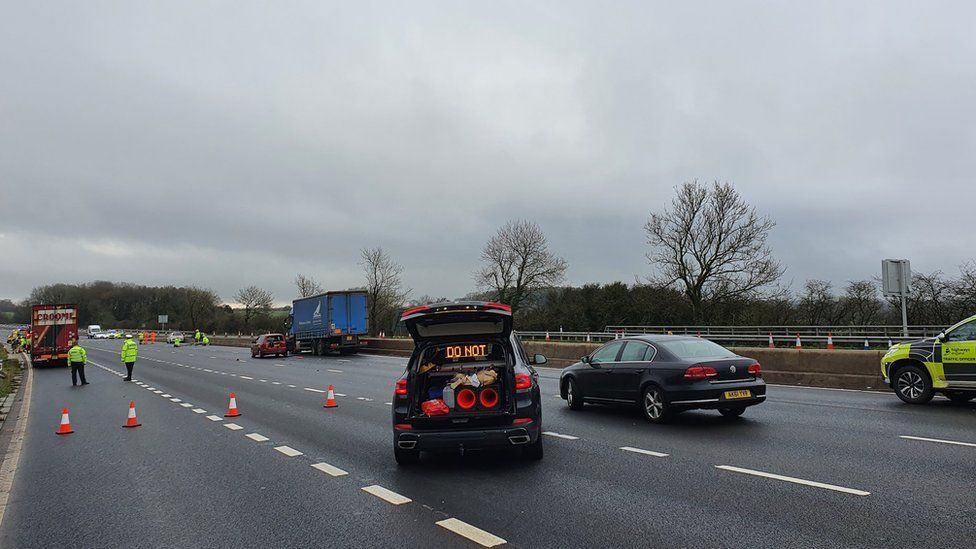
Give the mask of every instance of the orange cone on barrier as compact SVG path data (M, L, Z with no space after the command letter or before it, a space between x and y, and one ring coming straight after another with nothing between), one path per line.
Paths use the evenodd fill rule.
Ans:
M775 348L775 343L774 345L773 337L770 332L768 342L768 348L772 349Z
M828 332L827 345L827 349L830 350L834 350L834 344L832 338L832 333Z
M74 432L70 424L68 407L64 407L62 412L59 429L55 434L62 435L69 434Z
M230 393L229 398L230 396L229 406L228 410L224 417L237 417L241 415L237 408L236 395L235 393Z
M127 420L125 425L123 425L123 428L131 428L141 426L137 419L134 401L130 401Z
M545 341L550 341L550 335L548 331L547 331L545 335Z
M801 339L799 334L797 334L795 344L795 348L799 350L800 348L801 350L802 346Z
M324 408L333 408L338 406L335 398L334 391L334 387L331 383L328 387L327 398L325 405L324 403Z

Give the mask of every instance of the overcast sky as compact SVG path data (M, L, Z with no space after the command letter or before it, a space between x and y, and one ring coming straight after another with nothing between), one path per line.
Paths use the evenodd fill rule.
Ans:
M212 287L229 302L238 288L252 284L270 289L281 304L294 298L294 274L307 273L331 290L360 285L359 249L382 245L405 266L405 281L415 295L457 297L471 291L482 245L507 218L535 219L549 236L553 251L569 260L568 283L632 281L651 272L642 224L672 198L674 185L693 179L731 181L750 203L777 222L770 244L796 287L809 277L844 281L877 276L883 257L908 257L917 271L948 270L974 257L973 217L976 168L976 4L918 2L481 2L190 2L4 2L0 23L0 297L22 298L41 283L105 280Z

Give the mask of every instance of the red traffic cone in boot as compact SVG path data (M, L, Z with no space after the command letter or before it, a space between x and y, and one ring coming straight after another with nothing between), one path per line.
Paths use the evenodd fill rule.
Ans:
M123 428L130 428L137 427L141 425L137 419L134 401L130 401L127 420L125 425L123 425Z
M325 408L333 408L338 406L336 402L334 392L334 387L331 383L328 387L327 399L324 405Z
M59 429L55 434L62 435L69 434L74 432L70 424L68 407L64 407L62 412Z
M237 417L241 415L237 408L236 397L236 393L230 393L229 398L230 398L228 410L224 417Z

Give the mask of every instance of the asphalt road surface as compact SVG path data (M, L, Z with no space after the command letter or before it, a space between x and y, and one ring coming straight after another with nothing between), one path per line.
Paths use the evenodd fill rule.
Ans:
M515 547L973 547L976 525L976 405L954 405L941 398L922 408L904 405L890 394L770 386L768 402L749 409L740 420L727 420L715 412L688 412L664 426L648 425L634 409L591 406L573 413L557 395L558 370L542 369L546 457L531 463L508 451L429 456L417 467L398 468L393 459L389 401L406 360L381 356L252 358L244 348L141 346L133 384L122 382L118 341L88 341L90 386L72 387L67 369L35 369L27 436L0 533L1 547L458 547L503 544ZM63 406L69 407L74 434L55 436ZM123 430L129 401L134 399L141 427ZM334 383L340 407L324 410L325 387ZM231 391L236 393L241 417L223 418Z

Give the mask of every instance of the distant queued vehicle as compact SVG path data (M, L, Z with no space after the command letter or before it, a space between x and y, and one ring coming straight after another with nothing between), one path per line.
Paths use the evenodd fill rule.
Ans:
M952 326L934 338L896 344L892 346L881 360L881 374L902 401L911 404L923 404L929 402L936 393L941 393L953 402L964 403L976 398L976 316L972 316Z
M611 341L562 371L560 379L560 395L573 410L581 410L585 403L638 405L646 419L655 423L665 422L676 413L692 409L716 409L725 417L738 417L750 406L763 402L766 397L766 386L761 377L761 366L757 361L739 355L711 341L695 337L656 335L643 335Z
M95 339L108 339L112 337L112 334L108 331L100 331L95 333L92 337Z
M102 331L101 327L98 325L89 325L87 328L87 335L89 339L93 338Z
M279 333L271 333L261 335L252 341L251 350L251 354L252 358L261 358L272 355L286 357L288 353L286 340L284 335Z
M187 338L182 332L177 331L173 331L167 335L166 342L172 344L178 337L182 342L186 342Z

